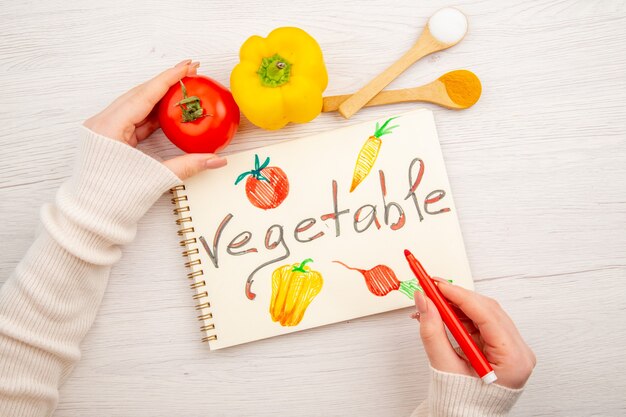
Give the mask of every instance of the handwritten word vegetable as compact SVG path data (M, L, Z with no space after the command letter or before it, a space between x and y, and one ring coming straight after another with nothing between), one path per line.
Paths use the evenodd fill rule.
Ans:
M230 92L222 85L208 77L198 75L183 78L180 82L170 88L160 102L158 109L158 117L161 128L170 141L182 150L191 153L213 153L222 149L229 143L235 134L239 125L240 115L239 109Z
M256 207L266 210L278 207L286 198L289 192L289 182L286 174L281 168L273 166L268 166L270 159L268 156L261 165L258 155L255 155L255 169L245 172L239 175L235 182L236 185L247 177L246 184L246 194L249 201Z
M310 257L299 264L285 265L278 268L272 273L272 293L270 307L270 312L273 322L279 322L283 326L294 326L300 323L308 306L321 290L323 285L323 279L321 273L313 270L306 264L313 261Z
M235 100L246 117L257 126L268 130L280 129L290 122L301 123L309 122L320 114L322 107L322 94L329 82L320 46L311 36L301 29L293 27L282 27L274 30L265 38L254 36L247 39L240 49L240 60L231 73L230 85Z
M399 281L392 269L385 265L378 265L368 270L351 267L340 261L333 261L351 270L357 271L362 274L368 289L374 296L385 296L392 291L397 290L412 299L415 291L421 289L415 278L405 281Z
M411 222L421 222L451 213L451 208L446 206L446 191L442 189L425 189L423 180L427 175L426 166L422 159L415 157L409 162L407 175L390 179L397 184L408 179L405 191L390 193L386 192L385 176L383 171L379 169L379 176L381 193L378 199L366 202L359 206L346 206L337 181L333 179L329 185L328 211L320 213L308 213L308 216L288 224L274 219L267 223L264 231L260 233L252 233L246 226L251 225L248 217L227 213L215 227L209 241L200 235L199 239L211 265L217 270L225 263L240 262L240 257L255 254L259 260L256 267L248 273L245 285L245 294L250 300L255 299L251 288L257 274L263 269L289 258L293 247L301 248L310 242L338 238L348 235L368 233L370 239L377 239L377 231L384 227L393 232L401 230Z
M350 192L354 191L359 184L365 179L372 169L377 158L382 144L381 137L390 133L391 133L394 128L398 127L398 125L388 127L389 122L396 117L388 119L381 127L377 122L374 134L367 139L359 153L354 170Z

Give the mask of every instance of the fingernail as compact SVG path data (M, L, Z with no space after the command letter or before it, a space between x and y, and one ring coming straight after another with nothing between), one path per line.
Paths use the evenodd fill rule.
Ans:
M205 161L205 168L209 169L213 169L222 167L226 165L227 165L227 159L223 157L215 156L213 156Z
M200 64L199 62L194 62L190 64L187 71L187 75L190 76L195 75L198 68L199 68Z
M184 60L175 65L175 67L180 67L185 65L189 65L192 61L191 59L187 59L185 60Z
M414 297L416 302L416 306L418 311L420 315L423 315L427 313L428 306L425 298L424 294L420 292L416 292Z
M442 278L438 277L432 277L432 279L436 282L434 283L438 285L441 284L449 284L449 281L446 280Z

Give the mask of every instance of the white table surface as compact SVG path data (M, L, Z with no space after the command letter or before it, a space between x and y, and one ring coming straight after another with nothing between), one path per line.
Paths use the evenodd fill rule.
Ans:
M626 7L623 1L460 1L456 4L469 16L470 30L466 39L454 48L422 59L391 86L413 87L459 67L473 70L483 81L483 97L475 107L460 113L434 107L440 138L478 290L501 301L539 357L537 369L513 416L617 416L626 414L626 353ZM29 246L38 223L38 207L52 199L58 186L69 177L79 123L105 106L120 93L187 56L202 61L201 72L227 85L241 43L252 34L266 35L274 27L292 25L307 29L323 47L330 77L327 94L347 93L357 89L404 52L412 43L429 15L449 3L405 1L340 2L333 0L268 2L219 1L187 3L167 1L0 1L0 243L0 283L5 281ZM214 352L202 344L176 236L176 228L168 199L163 197L141 222L136 242L126 247L122 261L114 268L98 318L83 344L83 358L64 385L56 416L407 416L427 393L427 362L419 341L417 324L402 310ZM363 110L348 122L336 114L324 114L313 122L273 132L261 131L244 120L230 153L415 108L416 104ZM143 148L167 158L178 153L159 131Z

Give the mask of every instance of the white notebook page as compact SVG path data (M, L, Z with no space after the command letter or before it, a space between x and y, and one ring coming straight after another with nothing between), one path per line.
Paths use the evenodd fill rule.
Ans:
M354 191L350 192L357 159L364 144L379 126L392 116L323 133L310 137L231 155L225 168L204 172L184 182L194 231L185 237L203 237L209 250L198 242L199 256L204 274L195 279L206 284L197 290L209 295L197 301L208 301L213 318L206 321L216 327L206 333L217 335L217 339L209 342L212 350L323 325L410 306L414 303L409 295L413 288L409 282L396 289L397 282L388 276L390 268L399 282L415 280L402 253L409 248L431 275L453 280L455 284L472 289L472 278L431 110L422 109L397 116L386 127L397 126L381 137L381 145L372 169ZM310 292L320 291L313 297L296 326L273 321L271 312L273 272L282 267L288 272L282 274L282 297L287 285L299 285ZM246 189L249 174L235 186L235 181L243 173L255 169L255 154L261 164L269 157L268 167L279 167L282 173L273 169L271 181L265 181L270 189L252 187L250 196ZM284 311L278 308L277 316L298 316L288 299ZM303 266L304 274L291 270L305 259L313 259ZM253 205L274 204L285 197L275 208L263 209ZM380 171L383 171L386 196L382 192ZM283 172L290 187L285 194ZM334 198L333 181L338 189ZM246 284L252 282L246 295Z

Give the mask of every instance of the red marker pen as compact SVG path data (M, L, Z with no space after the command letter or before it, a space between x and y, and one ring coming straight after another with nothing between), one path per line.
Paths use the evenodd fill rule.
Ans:
M440 314L444 323L457 342L472 366L479 376L486 384L490 384L497 380L497 376L487 360L476 344L467 330L462 324L449 303L430 277L423 267L410 251L405 249L404 254L413 272L416 276L421 287L428 298L433 302Z

